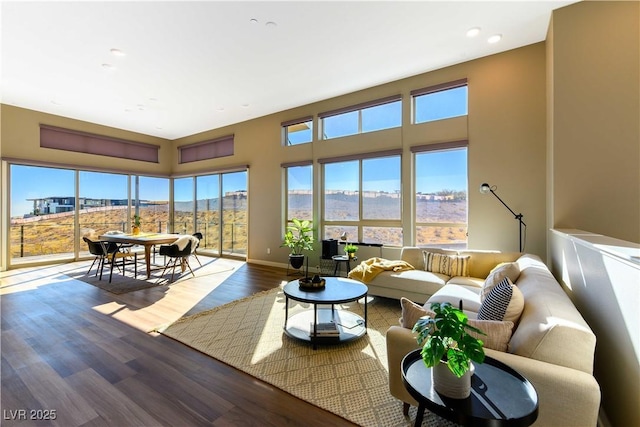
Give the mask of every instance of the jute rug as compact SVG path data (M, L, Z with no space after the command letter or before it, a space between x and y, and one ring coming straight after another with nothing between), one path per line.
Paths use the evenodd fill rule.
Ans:
M159 331L168 336L313 404L362 426L410 426L415 418L415 407L411 410L409 419L402 415L402 404L389 394L385 334L390 325L397 324L401 313L399 301L370 297L368 308L368 332L363 338L343 344L319 346L316 351L307 343L284 336L285 299L282 289L276 288L188 317L183 318ZM426 411L424 426L454 425ZM312 306L289 300L289 316ZM363 315L363 303L353 302L339 307Z

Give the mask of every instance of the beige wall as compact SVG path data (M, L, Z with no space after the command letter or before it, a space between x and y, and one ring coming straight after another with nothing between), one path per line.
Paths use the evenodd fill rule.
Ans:
M269 264L286 264L286 248L279 248L283 230L283 195L281 163L398 148L403 150L403 190L406 195L412 195L413 165L410 146L469 138L469 247L481 249L518 250L518 222L492 195L480 195L478 188L485 181L498 186L498 193L513 210L523 213L528 227L526 251L546 257L545 213L545 43L533 45L394 82L219 129L208 131L169 143L160 139L9 106L2 105L2 156L9 158L17 158L93 167L124 169L137 172L179 175L216 171L230 167L249 165L249 238L248 259ZM404 127L292 147L283 147L280 122L399 93L403 96ZM39 122L161 145L160 165L110 159L98 156L39 148ZM469 116L420 125L410 125L410 90L455 80L467 77L469 84ZM235 134L235 154L229 157L180 165L177 156L177 146L230 134ZM403 202L403 220L408 230L413 213L413 199L407 196ZM405 245L413 242L412 230L405 235ZM315 173L319 179L319 166Z
M581 229L633 242L640 243L640 31L639 26L640 2L582 2L554 12L552 37L547 42L552 45L551 73L553 80L549 109L551 113L550 135L552 194L552 227Z
M581 2L555 12L547 39L548 75L551 80L548 87L548 150L550 202L548 215L550 227L576 229L620 239L614 246L634 246L625 242L640 243L640 2ZM638 407L638 378L637 321L627 321L636 317L639 279L637 265L632 262L616 260L597 249L574 243L575 238L559 237L559 233L551 233L549 240L553 272L597 335L595 375L602 389L602 405L612 426L640 425L640 411Z
M545 188L545 49L543 42L519 49L409 78L231 126L176 140L177 146L235 133L235 155L230 158L179 165L176 158L171 170L179 174L217 169L229 165L249 164L250 224L249 260L267 263L286 263L287 249L279 248L283 230L283 196L281 163L398 148L403 149L403 190L406 195L412 194L412 166L410 146L469 138L469 247L512 251L518 249L518 222L493 196L481 195L478 190L481 183L486 181L498 186L498 193L513 210L523 213L528 227L527 251L546 257ZM393 129L284 148L281 143L280 122L399 93L403 96L404 126L400 129ZM469 84L469 116L419 125L410 125L410 90L467 77ZM413 199L406 197L403 206L403 219L408 229L413 211ZM412 243L412 234L406 233L405 244Z

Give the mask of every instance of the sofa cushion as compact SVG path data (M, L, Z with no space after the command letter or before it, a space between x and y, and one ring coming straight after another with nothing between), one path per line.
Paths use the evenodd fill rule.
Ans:
M510 281L508 277L506 277L490 291L483 301L478 312L478 320L496 320L500 321L505 320L517 323L524 307L524 297L519 289Z
M483 341L484 347L500 351L506 351L510 340L514 324L510 321L496 321L468 319L468 324L481 330L484 334L469 332L472 336ZM434 317L435 313L429 309L427 309L413 302L406 298L401 298L402 316L400 325L411 330L420 317L427 316Z
M486 278L494 267L500 263L507 262L515 262L521 255L521 253L513 252L503 252L484 250L460 250L457 255L469 255L469 274L471 277Z
M508 277L512 283L516 282L520 274L520 268L516 262L511 262L507 263L500 263L493 269L491 271L485 280L483 285L483 289L480 296L482 302L492 289L506 277Z
M473 318L475 317L480 308L481 304L479 298L479 294L482 288L475 286L469 286L453 284L447 284L432 295L425 304L424 307L426 308L430 307L430 304L436 302L438 303L447 302L458 308L461 300L463 304L463 311Z
M428 251L424 251L424 260L425 270L431 272L442 274L449 276L468 276L468 264L469 256L461 256L436 253Z
M447 282L447 284L453 284L457 285L475 287L481 290L484 285L485 280L481 278L472 277L468 276L455 276L450 278Z
M429 296L433 294L445 285L449 277L441 274L428 272L423 270L408 270L398 272L388 271L384 271L380 273L367 284L371 287L383 287L390 290L408 291Z

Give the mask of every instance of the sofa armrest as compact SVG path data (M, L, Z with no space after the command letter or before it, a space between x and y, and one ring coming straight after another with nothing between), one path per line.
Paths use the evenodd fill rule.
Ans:
M537 391L539 402L539 414L534 426L574 426L579 427L596 426L598 417L601 396L600 387L593 376L585 372L508 353L485 349L486 355L502 362L519 372L531 382Z
M389 376L389 388L391 395L406 403L414 406L418 406L417 402L408 392L403 384L401 366L402 359L410 352L420 347L416 341L416 334L409 329L399 326L391 326L387 331L386 335L387 353Z

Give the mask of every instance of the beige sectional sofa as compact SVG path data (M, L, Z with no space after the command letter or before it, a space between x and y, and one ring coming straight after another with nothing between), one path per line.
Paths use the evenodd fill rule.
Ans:
M414 264L415 270L381 273L369 284L370 294L398 298L405 297L428 308L432 302L448 301L457 306L462 299L464 309L470 318L476 318L480 303L480 296L485 278L498 263L515 261L520 271L515 284L524 297L524 308L514 327L506 352L485 349L486 354L510 366L529 379L536 389L539 397L539 414L535 426L596 426L601 396L599 386L592 374L596 339L588 325L542 261L536 255L474 251L460 251L461 255L469 255L469 277L450 277L424 271L423 249L406 247L402 252L402 259ZM400 366L403 357L418 346L412 330L399 325L390 327L387 333L390 393L401 401L413 405L418 404L406 390L402 382Z

